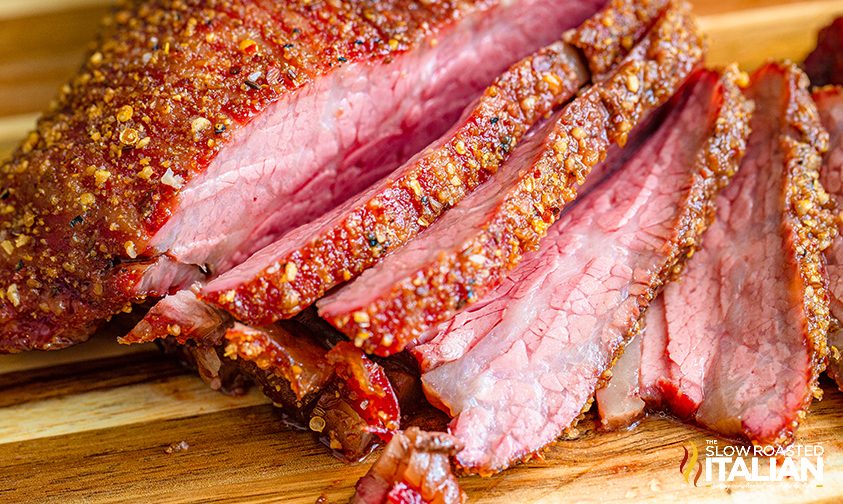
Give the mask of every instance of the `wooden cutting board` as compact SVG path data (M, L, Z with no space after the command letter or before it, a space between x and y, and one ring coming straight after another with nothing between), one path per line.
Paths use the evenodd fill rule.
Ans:
M330 502L347 500L357 479L367 470L369 463L346 465L332 458L308 433L287 429L271 405L256 391L242 398L230 398L210 391L198 378L158 354L154 346L120 347L108 333L86 344L63 352L0 356L0 502L313 502L321 496ZM736 501L768 502L843 501L843 395L824 381L826 393L799 431L802 444L821 444L824 449L824 481L736 484L686 483L679 469L685 447L693 443L701 449L714 440L722 447L728 443L668 418L649 417L631 432L601 433L586 419L576 440L559 441L544 457L491 478L465 477L462 482L472 502ZM0 157L7 155L62 84L76 69L108 3L104 0L0 0ZM736 61L749 70L771 56L800 60L813 45L816 29L843 12L843 0L806 1L767 0L695 1L695 6L710 40L710 61L716 65Z

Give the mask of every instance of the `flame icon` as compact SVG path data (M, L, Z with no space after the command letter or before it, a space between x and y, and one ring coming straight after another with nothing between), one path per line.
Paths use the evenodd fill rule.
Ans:
M696 474L693 480L693 484L696 488L699 479L702 473L702 464L698 461L699 455L697 446L693 443L689 443L690 451L687 446L683 446L684 455L679 468L682 475L686 483L691 483L691 474L696 468Z

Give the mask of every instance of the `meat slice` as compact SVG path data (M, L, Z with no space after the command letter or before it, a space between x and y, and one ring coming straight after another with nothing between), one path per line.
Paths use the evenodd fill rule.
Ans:
M623 168L593 190L559 220L536 253L529 254L497 290L460 315L459 324L441 324L439 334L414 349L424 363L426 353L457 340L448 353L450 359L431 369L423 369L423 384L432 403L442 405L454 418L449 429L465 447L457 456L458 463L468 471L486 473L502 470L521 458L530 456L574 427L628 337L636 332L638 319L664 283L672 277L694 251L713 214L713 198L733 174L742 155L748 133L748 105L734 82L737 72L731 69L722 78L716 72L697 72L674 102L664 123L629 160ZM469 339L458 335L460 331L473 333Z
M237 323L225 331L221 341L189 341L180 345L200 350L192 353L205 353L212 349L226 363L222 366L216 364L215 369L229 368L233 362L241 375L260 385L264 393L293 422L309 429L340 458L350 461L359 461L376 447L378 438L388 441L401 424L401 410L397 391L408 394L408 381L403 370L389 362L391 370L374 362L345 340L335 345L301 323L290 321L281 325L253 328Z
M805 60L804 67L813 85L820 86L832 84L843 85L843 16L834 20L831 24L820 31L818 35L817 46Z
M164 298L158 302L147 312L142 320L125 336L117 339L120 343L127 344L150 342L160 339L171 337L177 342L183 344L189 341L218 343L224 331L232 325L232 320L226 313L200 302L191 290L183 290Z
M111 18L99 46L9 161L0 166L0 244L0 352L59 348L86 339L99 322L148 295L160 296L209 274L225 271L286 232L336 206L398 166L446 130L478 92L511 63L558 38L563 30L575 26L602 6L604 0L470 0L459 2L421 2L405 0L312 2L308 1L233 0L225 2L151 0L130 3Z
M616 430L632 426L645 414L645 409L660 410L664 409L661 386L663 378L668 376L667 337L663 296L657 296L646 310L645 325L630 341L612 368L611 378L595 395L601 426L609 430Z
M596 83L550 119L543 129L518 148L490 182L464 200L416 240L391 255L347 286L320 301L318 313L368 351L384 356L399 351L410 341L491 292L519 262L525 252L535 249L564 206L574 199L593 166L603 158L610 144L625 142L629 131L651 110L671 97L701 59L700 38L685 4L673 4L647 35L606 79Z
M450 459L460 448L453 437L445 433L435 432L425 432L413 427L403 432L396 434L367 474L357 482L355 495L350 502L354 504L421 504L425 503L452 504L465 502L466 496L459 488L457 479L451 472Z
M822 153L827 147L827 137L806 87L809 80L794 65L769 64L755 72L748 94L757 104L747 153L738 175L718 200L719 218L706 237L706 245L694 258L682 280L667 287L664 293L664 316L667 334L667 374L659 381L663 403L674 412L726 436L743 438L760 445L789 444L812 399L820 394L816 379L824 364L829 323L829 290L822 252L836 235L835 220L828 197L818 180Z
M226 331L224 338L224 355L233 360L239 360L251 363L259 370L270 372L277 378L283 379L283 382L295 396L295 401L283 401L282 404L291 405L307 403L306 398L321 391L332 376L331 362L327 361L325 349L308 338L294 335L287 329L276 326L258 330L236 323L232 328Z
M820 180L824 188L828 192L838 208L843 208L843 90L839 87L825 87L814 92L813 97L819 112L822 123L829 135L830 147L824 158L823 168L820 173ZM828 372L843 390L843 359L840 354L843 350L843 331L840 326L843 319L843 245L839 236L825 252L829 280L830 310L834 319L828 336L829 358Z
M646 329L642 328L633 336L623 349L623 353L611 367L611 376L606 385L595 392L595 399L602 428L609 430L616 430L630 426L640 419L644 414L645 403L641 396L639 384L641 372L642 341L645 337Z

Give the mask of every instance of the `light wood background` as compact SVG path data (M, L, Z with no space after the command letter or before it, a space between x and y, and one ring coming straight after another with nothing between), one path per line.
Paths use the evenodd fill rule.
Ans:
M313 502L321 495L331 502L347 500L369 463L348 466L333 459L308 433L290 431L260 393L234 399L210 391L200 380L158 354L153 346L121 347L105 334L89 343L66 351L0 357L0 502ZM687 486L678 470L685 443L694 442L701 448L711 436L668 418L650 417L632 432L603 433L595 431L587 419L577 440L561 441L540 460L524 464L493 478L462 478L472 502L523 502L694 501L763 502L843 501L843 395L825 382L826 395L800 430L801 443L821 443L825 449L825 478L823 482ZM0 158L8 154L65 80L75 71L109 2L105 0L0 0ZM800 60L813 45L817 28L843 12L843 0L790 1L786 0L697 0L694 4L710 40L710 61L716 65L736 61L749 70L772 56ZM168 453L168 447L185 441L189 449Z

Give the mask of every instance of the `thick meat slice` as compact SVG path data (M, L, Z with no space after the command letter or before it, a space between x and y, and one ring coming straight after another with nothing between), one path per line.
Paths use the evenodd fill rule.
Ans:
M449 132L402 167L351 201L313 222L299 228L262 250L239 267L210 283L200 294L204 299L229 311L241 320L256 324L265 324L291 316L312 303L332 287L360 274L389 252L398 248L414 237L493 174L512 149L535 123L571 97L587 80L588 74L574 50L565 43L558 42L519 62L497 79ZM616 0L568 36L590 57L592 67L601 70L623 57L621 40L637 40L668 3L663 0L640 2Z
M813 85L818 86L833 84L843 85L843 16L834 20L831 24L820 31L818 35L817 45L813 52L807 57L804 63L804 67Z
M814 91L813 96L823 125L829 133L829 149L825 156L820 178L824 188L830 194L838 209L843 207L843 89L836 87L827 87ZM828 373L837 381L839 387L843 390L843 359L840 354L843 350L843 330L840 325L843 320L843 238L838 237L825 252L829 282L830 303L831 313L834 318L828 337L829 355Z
M456 504L465 502L466 498L460 489L456 477L451 473L450 458L458 451L459 446L452 436L438 432L424 432L412 426L405 431L396 434L367 474L357 482L355 495L350 502L354 504L422 504L426 503L447 504Z
M629 131L648 112L668 99L701 60L700 38L685 4L674 4L656 23L649 33L605 80L596 83L550 119L543 129L519 147L490 182L464 200L417 239L390 256L349 285L318 303L320 314L369 352L385 355L401 350L407 343L492 291L518 263L525 252L535 249L564 206L573 200L592 167L603 158L610 143L624 144Z
M734 82L736 71L730 71L722 78L715 72L700 71L673 102L671 111L660 128L617 173L591 191L555 225L537 253L529 254L498 289L464 313L460 325L441 324L442 332L413 350L421 356L440 345L448 345L452 334L461 331L475 332L466 345L450 349L450 360L424 372L423 381L429 398L452 413L451 431L465 447L457 456L458 463L469 471L487 473L504 469L517 460L535 453L575 425L627 338L637 330L637 321L664 282L673 276L695 249L713 214L713 198L736 169L748 134L748 105Z
M822 154L828 141L806 87L809 80L794 65L770 64L755 72L748 94L757 104L747 153L738 175L718 200L719 218L706 236L706 245L694 258L682 280L667 287L664 291L668 374L659 381L663 400L672 411L726 436L740 437L759 444L780 444L790 442L812 399L820 394L816 379L824 364L829 316L828 284L822 253L837 233L828 197L818 180Z
M555 39L600 8L604 0L481 0L422 2L408 0L348 1L148 0L115 13L96 51L10 160L0 167L0 244L0 351L60 348L85 339L97 323L147 295L160 296L205 274L224 272L287 231L314 218L371 184L446 131L469 101L508 65Z

